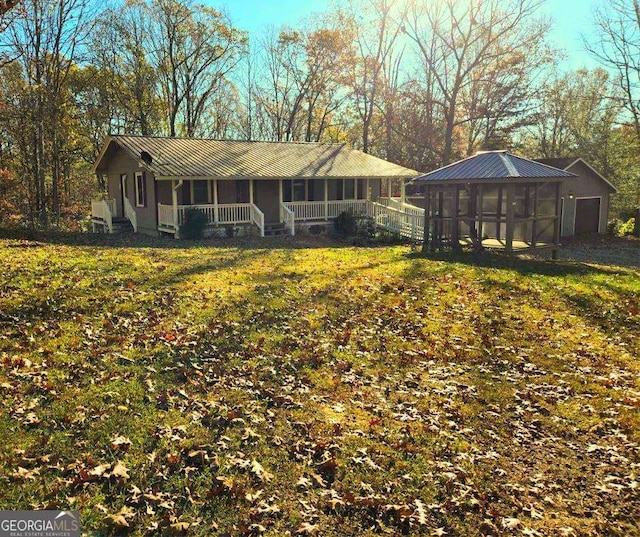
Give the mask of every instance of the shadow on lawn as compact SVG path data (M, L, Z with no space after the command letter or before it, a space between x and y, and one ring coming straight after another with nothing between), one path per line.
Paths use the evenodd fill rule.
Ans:
M525 258L517 256L511 256L498 252L486 251L479 255L468 252L458 253L435 253L424 255L418 252L413 252L406 255L408 259L438 261L455 264L460 264L472 267L512 271L524 276L529 275L539 275L553 277L563 277L575 275L601 274L612 276L627 274L630 272L618 266L597 266L583 263L578 261L556 260L546 260L535 258ZM411 271L420 271L420 263L415 262L412 266L408 276L412 276Z
M265 250L277 248L294 249L343 248L352 245L324 236L268 237L263 238L257 237L212 238L197 240L179 240L169 237L153 237L140 234L127 233L110 235L111 234L72 232L17 230L0 229L0 239L15 240L17 244L8 244L13 248L22 248L37 247L39 243L51 245L72 246L81 246L101 248L146 248L187 250L201 248L227 248L253 250Z

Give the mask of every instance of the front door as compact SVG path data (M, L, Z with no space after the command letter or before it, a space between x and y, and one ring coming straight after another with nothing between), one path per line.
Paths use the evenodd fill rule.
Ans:
M254 202L264 214L265 218L265 223L276 223L280 221L279 194L279 185L278 181L272 180L253 180L254 194Z
M120 177L120 191L121 195L120 204L121 210L120 214L123 218L125 214L124 204L124 200L128 197L127 188L127 174L121 174Z

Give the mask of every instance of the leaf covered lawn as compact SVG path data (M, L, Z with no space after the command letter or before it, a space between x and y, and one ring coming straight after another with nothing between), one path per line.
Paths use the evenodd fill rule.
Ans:
M640 504L640 314L640 273L632 268L487 257L479 267L466 257L421 259L404 247L350 248L319 241L316 246L299 241L185 244L140 239L138 244L105 237L103 244L83 245L0 239L0 509L79 509L84 531L102 535L403 535L638 535Z

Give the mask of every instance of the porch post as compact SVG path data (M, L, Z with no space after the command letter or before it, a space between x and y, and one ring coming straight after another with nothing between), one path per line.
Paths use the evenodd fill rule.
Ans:
M279 203L282 204L283 202L283 181L281 178L279 181Z
M217 226L219 222L219 218L218 197L218 183L217 179L213 179L213 192L214 214L214 224Z
M253 189L254 187L254 180L252 179L250 179L249 188L249 203L252 204L254 203Z
M371 200L372 196L371 195L370 178L367 178L366 181L366 198L367 200Z
M406 186L406 183L404 179L401 179L401 191L400 189L401 204L404 205L406 198L406 194L405 190Z
M324 212L325 220L328 220L328 180L326 176L324 179Z
M358 200L358 183L359 181L356 177L354 180L354 199Z
M173 219L174 225L177 229L179 227L178 216L177 198L177 194L176 181L172 179L172 197Z
M392 181L389 177L387 180L387 196L388 198L392 198Z

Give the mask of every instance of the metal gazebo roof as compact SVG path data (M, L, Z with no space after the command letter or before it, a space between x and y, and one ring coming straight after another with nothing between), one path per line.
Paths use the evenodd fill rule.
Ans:
M569 172L538 162L514 155L505 151L487 151L478 153L472 156L415 178L412 182L416 184L445 183L455 183L468 181L489 182L508 182L512 180L543 179L561 180L575 175Z

